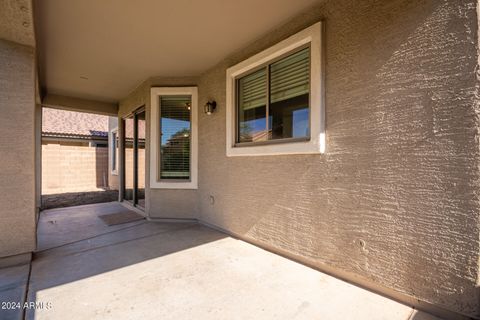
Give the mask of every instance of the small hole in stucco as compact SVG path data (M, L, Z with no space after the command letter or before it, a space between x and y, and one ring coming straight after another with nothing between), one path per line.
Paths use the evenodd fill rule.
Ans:
M366 249L366 242L364 240L360 239L358 241L359 248L360 246L361 250L365 251Z
M215 199L213 195L210 195L209 198L209 203L212 205L214 205L215 201Z
M21 24L25 27L28 27L29 25L29 23L27 22L23 22L23 24Z

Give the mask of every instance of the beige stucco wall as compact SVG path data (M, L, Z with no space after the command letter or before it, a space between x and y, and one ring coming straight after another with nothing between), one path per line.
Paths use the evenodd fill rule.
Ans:
M147 185L147 212L153 217L193 217L275 251L413 303L418 300L462 314L480 316L479 278L479 164L476 67L478 53L476 1L329 0L311 9L226 59L197 79L170 79L148 80L120 103L120 115L144 104L147 109L147 132L149 132L149 87L198 84L200 109L209 98L217 101L218 111L209 117L199 111L199 191L171 190L149 190ZM226 69L319 20L325 20L326 110L327 149L324 155L301 155L227 158L225 154L225 83Z
M479 227L478 167L479 163L477 101L476 95L477 38L476 1L343 1L328 1L261 39L205 74L199 82L201 103L210 96L218 100L219 112L210 117L200 114L199 132L200 136L199 203L200 219L245 237L306 260L318 267L327 266L416 298L465 314L480 316L478 283ZM326 112L327 150L324 155L309 155L225 158L225 69L320 19L326 21ZM213 207L209 201L210 194L216 198Z
M35 72L34 49L2 40L0 40L0 109L2 113L0 120L0 161L1 165L0 176L0 258L2 257L30 252L34 250L36 241L35 228L36 205L35 144Z

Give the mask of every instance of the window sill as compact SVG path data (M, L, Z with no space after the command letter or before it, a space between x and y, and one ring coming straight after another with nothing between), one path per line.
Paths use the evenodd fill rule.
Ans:
M302 142L307 142L311 139L304 137L302 138L291 138L279 139L263 141L255 142L246 142L236 143L233 148L241 147L239 148L254 146L262 146L269 145L284 144Z
M166 182L163 180L161 181L151 182L150 188L153 189L198 189L198 187L197 183L190 181L191 182L179 181L177 179L177 182L172 181L170 182Z
M244 156L261 156L282 155L305 154L319 154L323 153L322 147L322 143L319 142L325 137L319 137L315 139L307 140L303 139L294 141L291 140L272 143L268 142L259 144L260 143L251 143L236 145L230 148L227 148L227 157Z

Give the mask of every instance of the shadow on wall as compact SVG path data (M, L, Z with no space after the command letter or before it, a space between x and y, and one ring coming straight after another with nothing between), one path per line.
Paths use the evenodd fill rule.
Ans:
M73 192L54 194L41 195L42 203L41 209L44 210L50 209L83 205L89 204L110 202L118 200L118 190L105 190L101 191L95 191Z

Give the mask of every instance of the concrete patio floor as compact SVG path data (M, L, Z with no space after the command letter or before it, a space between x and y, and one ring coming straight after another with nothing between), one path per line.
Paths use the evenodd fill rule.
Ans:
M38 251L32 260L30 278L28 266L0 269L0 301L23 301L26 293L28 302L43 303L43 308L10 311L0 310L0 319L114 319L356 319L429 320L440 319L422 312L418 312L407 306L347 283L219 232L195 223L160 223L143 220L115 226L107 226L97 216L126 209L118 203L108 203L42 211L38 229Z

